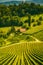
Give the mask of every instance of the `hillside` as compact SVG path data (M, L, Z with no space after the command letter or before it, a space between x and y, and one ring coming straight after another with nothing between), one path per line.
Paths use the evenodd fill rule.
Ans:
M22 3L23 1L22 0L18 1L17 0L15 1L16 0L13 0L9 1L3 1L5 2L1 1L0 4L11 5L16 4L17 5ZM43 6L43 0L25 0L24 2L32 3L30 2L34 3L33 2L37 4L42 4Z
M43 41L43 14L38 14L40 15L32 15L31 18L32 22L31 23L31 27L29 27L28 23L26 23L28 19L28 17L27 16L23 17L20 18L23 23L23 26L16 26L2 27L0 29L0 47L3 46L5 46L17 43L22 42L36 41L39 40L39 41ZM41 21L40 19L41 17ZM26 21L26 22L25 23L25 21Z
M43 49L42 51L43 47L43 42L37 43L39 42L32 42L34 43L30 42L26 42L28 43L23 43L19 44L19 43L9 46L0 48L0 65L4 65L2 64L7 65L7 64L10 65L34 65L32 64L37 65L43 65Z
M8 2L4 1L6 2L0 2L0 4L9 5L15 5L13 4L17 5L23 2L21 1L6 1Z
M43 3L43 0L31 0L37 3Z
M18 2L14 1L16 2L12 1L8 1L10 2L7 1L6 2L0 3L0 65L43 65L43 5L38 4L34 3L29 2L31 1L27 2L29 1L26 2L22 2L21 4L21 1L16 1ZM34 1L36 2L38 0Z

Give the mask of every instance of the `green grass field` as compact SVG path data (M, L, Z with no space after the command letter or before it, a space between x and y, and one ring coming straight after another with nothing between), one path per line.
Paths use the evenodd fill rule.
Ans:
M43 42L37 43L39 42L32 42L34 43L30 42L26 42L28 43L23 43L13 44L10 46L0 48L0 65L43 65L43 49L42 51L43 47Z

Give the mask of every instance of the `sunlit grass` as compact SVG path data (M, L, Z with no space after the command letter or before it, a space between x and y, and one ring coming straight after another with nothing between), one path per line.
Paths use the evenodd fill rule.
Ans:
M33 34L33 36L42 41L43 41L43 30L37 33Z

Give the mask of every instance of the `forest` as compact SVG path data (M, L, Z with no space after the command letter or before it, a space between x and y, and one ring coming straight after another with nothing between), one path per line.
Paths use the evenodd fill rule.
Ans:
M0 27L4 27L13 26L11 25L16 26L22 26L24 24L23 21L19 20L23 17L28 16L28 20L25 22L28 22L30 27L30 19L31 21L30 17L31 19L31 15L35 15L42 14L43 12L43 5L32 3L24 3L22 2L21 4L17 5L16 4L7 6L7 5L0 4Z

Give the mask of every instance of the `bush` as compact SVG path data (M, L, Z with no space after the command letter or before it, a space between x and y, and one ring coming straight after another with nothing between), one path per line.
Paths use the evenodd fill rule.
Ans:
M11 28L7 33L8 37L10 34L11 33L15 32L15 29L13 25Z
M20 21L19 26L22 26L23 24L23 22L21 22Z
M29 29L28 23L25 24L24 22L24 25L21 27L24 28Z
M28 37L27 35L26 40L29 39L29 35Z
M15 35L19 35L21 33L19 28L15 33L17 34Z
M41 25L41 24L40 20L38 23L37 21L37 25Z
M26 25L23 25L22 28L26 28Z
M37 23L39 20L36 20Z
M2 38L6 39L8 37L7 34L2 36L4 37Z
M30 29L28 28L30 27L26 27L26 30Z
M18 29L17 32L20 32L20 29Z
M28 20L25 20L24 23L28 23Z
M0 46L6 45L6 41L5 43L4 38L0 38Z
M34 27L38 24L34 23L33 26Z
M36 20L32 19L32 23L33 22Z
M39 17L39 20L42 21L42 17Z
M15 29L13 25L11 28L11 32L15 32Z

